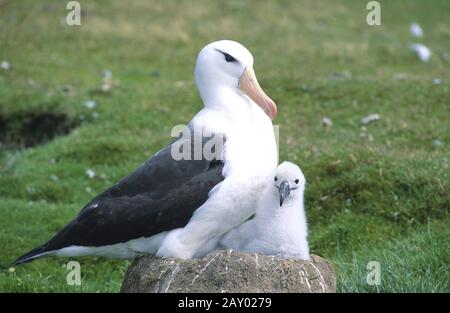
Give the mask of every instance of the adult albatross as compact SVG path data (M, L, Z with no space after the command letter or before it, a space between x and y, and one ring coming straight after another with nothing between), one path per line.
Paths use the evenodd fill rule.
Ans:
M93 255L120 258L132 258L141 254L155 254L161 257L190 258L207 253L214 248L220 237L234 227L240 224L253 214L260 194L277 164L277 151L271 119L276 115L276 105L264 92L259 85L253 70L253 57L245 47L235 41L223 40L208 44L198 54L195 70L196 84L205 107L193 117L187 128L204 133L219 135L224 139L219 158L174 158L174 146L187 138L181 137L154 155L132 173L87 203L75 218L43 245L32 250L16 260L15 265L46 256L70 256Z

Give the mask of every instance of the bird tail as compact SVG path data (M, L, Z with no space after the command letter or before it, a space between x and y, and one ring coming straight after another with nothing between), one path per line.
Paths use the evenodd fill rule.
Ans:
M49 253L44 247L45 246L40 246L30 251L16 259L12 265L19 265L21 264L30 262L36 259L44 256Z

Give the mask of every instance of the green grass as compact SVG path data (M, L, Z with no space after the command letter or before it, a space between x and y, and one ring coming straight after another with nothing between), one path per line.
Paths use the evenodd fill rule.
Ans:
M411 235L404 238L392 240L383 244L367 246L354 252L350 261L347 254L338 252L334 259L340 270L337 283L338 291L355 292L414 292L418 291L429 292L450 292L450 273L449 269L450 259L448 241L450 232L447 224L433 223L423 227L409 231ZM368 272L367 263L374 260L380 263L380 286L367 284L366 277Z
M72 218L87 201L131 171L170 140L171 126L188 122L202 106L193 81L193 70L196 54L208 42L225 38L239 41L248 47L255 57L255 69L261 84L278 105L279 114L273 123L280 125L280 159L299 163L307 178L306 206L309 220L311 250L336 262L340 292L449 292L450 279L449 186L449 127L450 105L449 80L450 27L448 23L449 1L382 1L382 27L369 27L366 23L366 1L119 1L80 1L84 12L81 27L70 27L61 23L66 13L64 1L0 1L0 60L8 60L14 66L12 71L0 71L0 116L9 118L32 112L53 112L66 114L80 126L66 136L60 136L45 144L30 148L18 147L0 149L0 264L6 266L18 256L46 240ZM129 262L81 257L82 285L78 287L66 285L67 259L49 258L0 272L0 292L56 292L117 292ZM433 50L429 63L421 63L407 48L414 41L409 34L409 24L415 21L423 25L425 36L421 41ZM381 285L377 287L366 284L368 261L378 261L381 266ZM104 69L112 70L114 86L110 93L99 92ZM362 130L360 118L378 112L382 118ZM333 119L333 126L327 129L320 124L324 115ZM94 110L87 109L82 103L92 99L98 104ZM88 168L98 175L91 180L85 173ZM400 73L406 74L406 80L394 79ZM443 79L443 84L433 84L435 78ZM443 145L432 145L438 139Z

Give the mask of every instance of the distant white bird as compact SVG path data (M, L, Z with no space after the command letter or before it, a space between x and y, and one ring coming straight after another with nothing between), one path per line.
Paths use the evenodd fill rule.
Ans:
M6 71L8 71L12 69L12 65L7 61L3 60L0 64L0 68L1 68Z
M410 27L410 34L414 37L420 38L423 37L424 34L422 29L420 25L417 23L412 23Z
M94 100L88 100L84 102L84 106L89 109L94 109L96 106L96 101Z
M367 116L365 116L365 117L361 119L361 123L365 125L366 125L372 122L376 121L380 119L380 115L378 114L371 114Z
M421 61L426 62L430 59L431 55L431 50L426 46L422 44L418 43L413 43L415 44L411 44L410 49L414 52L415 52Z
M307 237L307 222L304 209L304 193L306 180L300 168L296 165L290 162L284 162L277 167L273 179L273 183L269 184L261 197L254 217L224 235L218 246L220 248L231 249L251 253L256 253L308 260L310 258Z

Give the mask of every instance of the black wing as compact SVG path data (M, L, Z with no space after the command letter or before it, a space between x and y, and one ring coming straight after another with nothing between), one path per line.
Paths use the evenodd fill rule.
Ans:
M149 159L135 171L96 197L83 207L78 216L67 225L43 246L31 251L18 259L18 263L32 259L34 255L63 248L71 245L88 246L101 246L119 243L142 237L149 237L158 233L176 228L185 226L195 210L207 200L209 191L224 179L222 175L223 162L218 160L174 160L171 154L172 143Z

